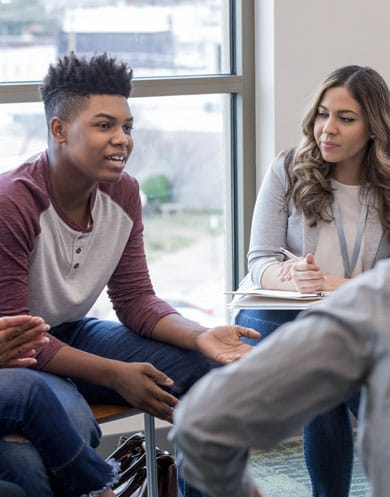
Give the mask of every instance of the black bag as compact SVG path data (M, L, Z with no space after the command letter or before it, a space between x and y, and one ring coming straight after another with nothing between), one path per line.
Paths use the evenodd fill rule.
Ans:
M120 465L120 469L119 480L113 489L117 497L147 497L146 459L144 434L139 432L125 439L120 439L120 445L106 458L116 460ZM175 459L168 451L164 451L156 447L157 474L158 484L158 493L159 497L178 497L177 476Z

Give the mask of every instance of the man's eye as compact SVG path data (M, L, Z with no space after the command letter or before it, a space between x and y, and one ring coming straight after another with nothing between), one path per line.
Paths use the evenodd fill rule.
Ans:
M110 123L104 122L100 122L102 123L98 123L97 126L101 129L108 129L110 127Z
M133 126L131 125L125 125L124 124L123 129L126 133L131 134L132 129L133 131Z

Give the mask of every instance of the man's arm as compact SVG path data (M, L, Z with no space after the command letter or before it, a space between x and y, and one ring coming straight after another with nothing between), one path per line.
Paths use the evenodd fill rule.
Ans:
M49 372L62 376L76 377L85 381L101 385L116 391L133 406L144 410L160 418L172 422L173 407L179 402L174 396L163 390L160 386L170 387L174 382L150 363L128 363L101 357L64 345L47 361L43 369ZM219 362L231 362L238 358L237 354L241 355L247 352L251 347L243 343L239 337L247 333L251 335L252 331L238 326L216 328L208 330L195 323L176 315L171 315L173 320L165 318L164 329L168 330L166 334L189 336L193 333L193 343L188 342L188 348L195 347ZM231 340L231 330L236 330Z
M248 448L270 448L295 431L311 418L336 405L364 383L372 370L377 357L381 358L389 342L388 307L390 300L390 259L381 262L372 270L352 280L321 303L313 305L301 318L282 327L238 362L212 372L195 384L182 401L175 414L175 424L171 435L182 454L181 468L187 480L213 497L249 497L251 490L246 467Z
M236 326L220 326L213 328L207 328L182 316L173 308L155 295L147 266L143 238L142 208L139 195L138 182L124 174L121 183L126 198L132 198L132 202L127 201L122 204L133 223L130 235L115 271L108 284L108 293L120 321L128 327L141 335L180 347L199 351L208 357L220 363L227 363L237 359L250 350L251 347L241 341L240 337L258 338L259 334L255 331Z
M62 376L68 376L104 386L114 390L118 393L130 404L162 419L172 422L173 407L179 402L174 396L162 389L159 385L169 387L173 385L173 380L149 363L128 363L99 356L79 350L69 346L65 345L49 360L43 369L48 372Z
M184 398L176 411L172 436L183 456L181 466L185 479L213 497L249 497L254 489L246 469L247 457L249 448L269 448L296 431L309 419L339 403L360 385L370 361L371 345L331 317L308 316L303 320L299 320L284 326L238 362L212 372L198 382Z
M253 338L254 339L259 338L260 334L257 331L237 325L230 325L219 326L212 328L207 328L178 314L170 314L160 319L154 328L152 336L157 340L175 345L180 347L199 351L211 359L222 364L226 364L238 359L247 353L252 347L242 341L241 337Z

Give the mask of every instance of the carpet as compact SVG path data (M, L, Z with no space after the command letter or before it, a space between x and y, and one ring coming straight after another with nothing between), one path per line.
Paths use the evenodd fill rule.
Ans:
M260 489L264 492L267 497L311 497L311 486L304 459L301 439L298 437L279 445L276 449L269 451L253 451L251 455L250 462L251 471ZM369 493L369 488L360 462L358 453L355 446L355 455L350 497L368 497Z

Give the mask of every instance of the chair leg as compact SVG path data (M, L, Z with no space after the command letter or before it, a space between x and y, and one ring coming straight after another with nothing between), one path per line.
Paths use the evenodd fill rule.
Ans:
M157 470L156 453L155 430L155 423L154 418L151 414L144 413L145 444L146 454L147 485L147 497L158 497L158 487Z

